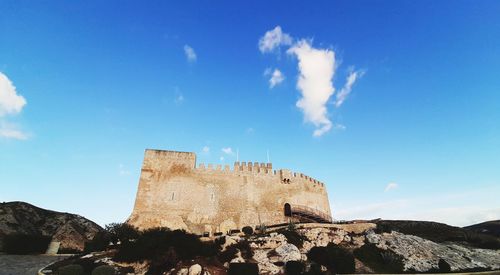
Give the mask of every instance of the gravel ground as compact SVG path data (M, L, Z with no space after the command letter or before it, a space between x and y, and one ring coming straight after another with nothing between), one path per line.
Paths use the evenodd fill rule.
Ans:
M0 275L36 275L39 269L53 262L61 260L68 257L66 256L60 256L38 255L0 255Z

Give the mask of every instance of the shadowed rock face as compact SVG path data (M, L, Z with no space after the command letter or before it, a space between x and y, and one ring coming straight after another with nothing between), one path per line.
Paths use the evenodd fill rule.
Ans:
M2 241L4 236L10 234L29 234L51 236L53 241L61 242L60 249L83 250L85 242L90 240L94 237L96 233L103 230L99 225L81 216L73 214L57 212L39 208L30 204L22 202L8 202L6 203L0 203L0 251L2 248Z

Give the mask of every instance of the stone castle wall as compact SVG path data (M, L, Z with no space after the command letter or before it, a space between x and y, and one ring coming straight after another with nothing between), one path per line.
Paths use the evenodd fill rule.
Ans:
M196 166L196 157L195 153L154 150L146 150L134 209L128 221L129 223L142 229L163 226L173 229L184 229L196 233L211 232L224 232L234 229L240 229L245 226L269 225L288 222L288 218L284 214L284 203L307 206L331 216L325 184L300 173L294 173L288 170L273 170L271 164L236 162L232 170L228 165L224 166L202 165Z

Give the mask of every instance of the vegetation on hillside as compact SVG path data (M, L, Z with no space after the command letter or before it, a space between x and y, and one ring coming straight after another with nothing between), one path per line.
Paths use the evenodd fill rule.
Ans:
M491 235L495 237L500 238L500 220L496 220L492 221L489 221L464 227L464 229L470 230L479 233Z

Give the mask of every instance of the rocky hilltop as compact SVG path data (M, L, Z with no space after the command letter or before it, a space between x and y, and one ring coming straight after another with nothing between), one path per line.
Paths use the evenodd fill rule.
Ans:
M403 233L395 229L387 228L388 220L378 224L371 223L336 225L329 225L313 224L300 226L295 230L297 234L293 239L287 231L272 233L267 237L247 238L253 250L253 260L257 262L261 273L276 274L284 272L283 263L290 261L297 261L305 263L305 269L314 262L325 260L322 256L315 255L312 251L328 254L333 250L328 247L340 248L354 257L355 273L409 273L432 272L449 271L455 272L464 271L500 270L500 243L497 239L486 245L491 249L480 248L484 244L476 239L484 236L476 236L470 240L462 239L434 241L417 236ZM446 240L446 233L439 229L434 231L435 235L443 234L442 238ZM230 243L240 241L239 237L228 237ZM246 261L240 257L235 257L231 262ZM431 225L438 227L443 224L431 223L426 222L425 226ZM321 266L325 271L336 266ZM399 225L406 223L403 221L398 221ZM410 225L415 222L405 222ZM379 224L386 224L384 228ZM327 259L323 264L328 263Z
M95 223L79 215L59 212L43 209L24 202L6 202L0 204L0 251L2 250L4 236L12 234L39 235L52 237L52 241L60 242L60 250L75 251L82 251L84 247L85 242L93 239L97 232L104 231L101 227Z
M269 228L262 230L242 232L213 238L199 238L179 230L157 229L143 232L132 242L119 245L105 251L98 251L49 267L47 273L71 265L87 266L88 261L97 265L107 265L119 274L215 275L232 274L321 274L416 273L467 272L500 270L500 240L495 237L473 232L465 229L432 222L408 221L380 221L340 224L322 224L314 223L292 224Z

